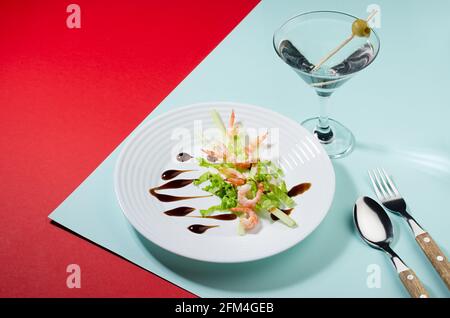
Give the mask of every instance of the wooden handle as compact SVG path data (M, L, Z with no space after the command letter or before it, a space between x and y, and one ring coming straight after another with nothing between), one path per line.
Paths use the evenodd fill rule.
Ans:
M414 272L410 269L409 269L399 273L399 275L400 279L407 290L411 296L411 297L416 298L428 298L429 296L428 292L426 290Z
M419 245L431 263L442 279L445 283L448 289L450 290L450 266L447 258L429 234L426 232L417 236L416 235L416 240Z

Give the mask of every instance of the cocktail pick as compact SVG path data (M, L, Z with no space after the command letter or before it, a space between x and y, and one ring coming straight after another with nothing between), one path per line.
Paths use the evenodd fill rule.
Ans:
M312 70L312 72L317 70L328 60L347 44L356 36L360 36L368 37L370 34L370 29L367 24L378 12L377 10L373 10L366 20L358 19L353 22L352 27L352 34L334 49L318 62L316 66Z

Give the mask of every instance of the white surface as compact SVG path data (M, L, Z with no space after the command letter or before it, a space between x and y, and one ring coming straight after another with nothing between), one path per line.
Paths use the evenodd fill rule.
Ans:
M330 160L321 146L309 132L292 120L267 109L251 105L215 102L191 105L171 111L151 120L136 131L127 142L120 155L115 169L115 187L120 205L126 217L141 234L154 243L174 253L194 259L215 262L240 262L254 260L270 256L283 251L301 241L316 228L327 214L333 198L335 187L335 175ZM203 129L214 127L209 113L211 109L216 109L226 121L232 108L236 111L237 121L243 122L245 128L279 128L279 147L281 156L281 164L285 169L287 188L303 182L310 182L313 186L306 193L295 198L297 206L291 215L299 225L293 229L287 227L280 222L274 222L267 216L263 216L257 230L242 237L237 234L237 221L222 221L211 219L199 219L187 217L172 217L165 215L164 211L181 206L191 206L197 208L206 208L219 202L217 198L205 198L167 203L161 202L149 194L148 189L165 183L161 178L162 172L168 169L199 169L194 160L180 164L175 159L175 153L182 151L193 151L180 146L180 141L172 138L172 134L179 128L186 128L194 137L194 121L201 120ZM163 193L185 196L206 194L192 184L184 188L175 190L167 190ZM190 232L187 227L192 224L220 225L200 235ZM176 178L194 178L200 175L201 171L195 171L180 175Z

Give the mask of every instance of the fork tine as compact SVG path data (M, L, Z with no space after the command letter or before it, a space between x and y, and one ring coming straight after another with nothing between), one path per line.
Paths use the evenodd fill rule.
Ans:
M379 176L383 183L386 190L390 197L393 197L394 195L394 194L391 190L386 181L386 179L382 172L380 168L377 168Z
M379 177L376 171L377 170L373 170L372 172L375 177L376 182L381 192L386 199L389 198L389 197L380 181Z
M383 197L380 192L374 180L370 171L368 171L368 174L372 183L373 188L379 200L382 201L383 199Z
M383 168L382 170L387 180L390 187L395 194L396 196L400 196L400 194L396 187L395 186L395 185L389 176Z

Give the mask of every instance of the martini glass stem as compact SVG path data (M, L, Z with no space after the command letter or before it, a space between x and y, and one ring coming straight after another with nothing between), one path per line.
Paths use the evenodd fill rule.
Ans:
M318 139L323 143L328 143L332 142L334 135L329 124L329 119L328 115L329 111L329 102L330 96L324 96L318 95L319 101L319 113L318 122L316 128L314 132Z

